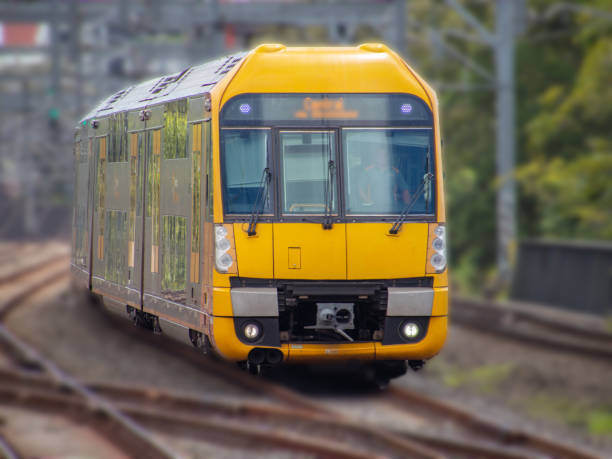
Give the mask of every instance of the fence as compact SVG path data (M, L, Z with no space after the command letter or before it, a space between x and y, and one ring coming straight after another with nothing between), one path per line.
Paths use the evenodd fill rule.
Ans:
M548 304L592 314L612 315L612 242L576 242L537 240L526 240L520 243L517 263L511 292L513 299Z

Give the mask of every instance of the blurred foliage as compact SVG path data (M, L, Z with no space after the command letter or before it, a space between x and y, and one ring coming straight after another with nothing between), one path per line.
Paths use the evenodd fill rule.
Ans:
M612 239L612 188L609 181L612 176L612 90L612 8L607 0L564 2L557 0L528 0L523 32L516 39L517 132L517 164L516 175L519 192L518 212L520 237L540 237L578 239ZM440 101L448 212L454 282L466 290L482 289L484 279L491 278L495 260L495 95L491 83L452 56L439 39L485 69L494 72L492 52L488 46L478 41L476 31L442 2L434 3L424 0L410 0L408 10L409 61L437 90ZM465 0L461 3L490 30L494 32L494 2Z
M439 370L441 370L444 383L448 386L454 388L464 386L469 386L474 387L477 391L485 393L492 393L498 391L501 384L510 379L515 368L514 363L505 363L484 365L476 367L471 367L448 365L441 365L436 361Z
M595 436L608 436L612 435L612 407L605 404L594 404L578 398L551 392L544 392L536 395L527 397L517 404L526 409L528 413L537 418L548 419L554 420L581 430Z

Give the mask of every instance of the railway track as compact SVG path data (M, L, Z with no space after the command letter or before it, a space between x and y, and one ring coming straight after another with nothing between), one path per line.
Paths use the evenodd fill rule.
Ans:
M541 305L531 305L514 302L500 303L461 297L454 297L451 316L453 322L482 332L503 336L555 350L572 352L593 358L602 359L612 363L612 333L602 327L603 319L595 317L591 317Z
M377 397L356 399L358 403L381 411L380 400L404 416L417 417L426 429L413 427L409 421L395 426L377 424L342 411L330 404L262 378L256 378L234 367L204 356L198 351L171 340L134 327L127 321L107 315L116 328L190 363L254 394L276 402L228 399L218 394L200 397L146 387L121 385L95 381L85 384L75 381L0 325L0 339L11 352L14 366L0 369L0 405L15 405L37 410L43 407L50 413L69 413L75 419L86 420L129 455L150 447L151 457L173 457L178 453L168 448L168 441L161 442L159 438L184 437L199 442L206 441L216 445L227 443L251 448L254 443L260 448L325 457L468 457L515 458L538 457L591 458L598 457L588 451L564 445L530 433L512 430L475 416L449 404L392 385L387 392ZM63 279L61 263L50 258L18 276L27 293L14 294L0 310L0 318L23 303L38 290ZM4 281L0 274L0 293L15 282ZM10 438L5 438L6 451L15 451Z
M15 365L24 366L48 378L48 387L61 387L63 391L69 392L80 401L80 409L74 410L78 406L59 398L52 411L56 414L71 417L77 422L85 420L94 432L101 433L107 438L107 443L117 444L128 455L145 454L153 458L167 458L176 457L175 453L157 441L147 432L107 402L57 367L55 363L46 358L15 335L0 321L0 344L9 361ZM21 257L22 261L17 261L9 266L5 265L0 273L0 320L4 319L15 308L23 304L39 291L59 282L68 275L68 250L64 245L39 246L40 253L32 257ZM14 392L3 399L5 402L40 411L40 404L28 405L29 399L25 398L18 392ZM21 457L19 448L11 443L10 439L3 438L3 448L13 456ZM17 252L11 252L11 257L15 257ZM107 447L107 452L114 449Z
M566 458L599 458L596 453L574 446L520 429L510 428L439 399L432 398L420 393L396 386L391 386L386 394L389 403L396 408L402 408L411 412L424 413L432 425L442 425L450 421L453 425L453 429L457 428L460 437L471 438L469 442L455 439L451 440L441 437L424 438L422 441L431 447L438 447L450 449L462 450L469 455L480 455L490 451L484 457L543 457Z
M420 450L425 457L483 457L505 459L548 457L575 459L594 459L599 457L593 452L524 431L511 429L493 421L478 417L449 403L392 385L383 397L390 410L399 411L411 418L418 417L420 425L427 424L427 429L410 428L411 422L405 422L403 430L359 419L358 423L364 435L369 434L370 438L378 436L385 441L413 449L412 457ZM327 420L334 419L340 422L358 419L353 413L340 410L329 404L301 394L286 387L262 378L257 378L227 364L203 357L200 352L165 337L134 327L128 321L108 315L116 328L134 337L204 370L225 378L229 384L238 385L259 394L278 400L285 406L299 407L309 413L323 413ZM380 404L371 401L366 398L357 401L361 405L371 406L373 410L381 409ZM442 432L439 426L452 424L452 432ZM400 440L411 441L408 445Z
M388 434L347 422L326 421L326 411L307 414L306 407L312 408L312 402L277 385L274 395L289 403L284 409L266 407L260 404L246 404L237 409L228 402L222 405L217 398L216 404L167 394L163 397L158 394L151 398L149 389L120 387L98 384L88 388L64 373L52 362L46 359L0 324L0 341L14 364L29 369L30 373L7 368L0 370L0 403L51 413L68 413L75 419L85 419L95 430L103 433L111 440L117 442L116 433L120 430L125 438L118 440L119 445L127 454L151 457L178 457L179 455L158 442L142 425L151 426L153 430L162 431L173 425L173 433L196 432L199 439L210 435L217 444L224 436L231 444L242 439L246 445L255 441L259 446L324 457L338 457L353 458L376 457L382 452L384 457L439 457L436 454L408 440L388 438ZM18 278L20 288L9 288L10 293L0 306L0 317L4 318L39 290L61 280L65 273L66 255L40 257L18 268L0 275L0 294ZM239 371L230 371L227 376L238 374L245 377L244 383L254 389L253 379ZM190 407L190 413L171 407L181 404ZM318 425L320 434L313 441L312 432ZM329 426L330 422L334 428L326 432L321 429L321 425ZM347 437L359 445L358 449L347 441ZM106 423L99 422L98 417L101 412ZM165 400L166 406L158 406L161 398ZM261 424L263 418L269 420L265 426ZM196 352L201 364L202 356Z

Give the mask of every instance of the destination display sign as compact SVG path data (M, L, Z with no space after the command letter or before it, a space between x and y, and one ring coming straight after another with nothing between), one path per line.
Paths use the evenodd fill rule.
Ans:
M352 125L409 125L430 126L432 122L431 111L424 101L414 95L406 94L245 94L233 98L224 105L221 114L223 126L253 125L326 125L333 124Z

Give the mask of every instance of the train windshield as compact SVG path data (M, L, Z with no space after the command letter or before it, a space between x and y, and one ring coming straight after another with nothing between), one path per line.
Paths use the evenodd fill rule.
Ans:
M275 215L279 218L316 220L316 214L326 219L330 216L390 220L399 214L430 215L434 214L434 176L433 115L424 101L411 94L243 94L230 99L222 109L220 119L223 202L225 214L242 216L254 214Z
M342 129L343 155L346 213L350 215L370 215L401 214L410 206L409 212L415 214L432 213L432 181L428 179L433 167L431 160L431 131L423 129L356 129Z
M336 173L330 170L334 163L336 150L335 131L281 131L279 135L280 139L280 151L282 175L282 214L323 214L327 207L332 213L336 213L336 197L332 188L336 182L330 178L330 173Z
M223 162L223 176L224 190L223 197L225 213L234 214L247 214L253 212L259 194L266 190L266 195L259 198L263 205L258 210L265 214L270 213L272 209L270 195L270 188L264 186L265 180L265 170L271 166L271 161L269 152L270 134L270 129L224 129L221 140L224 153Z

